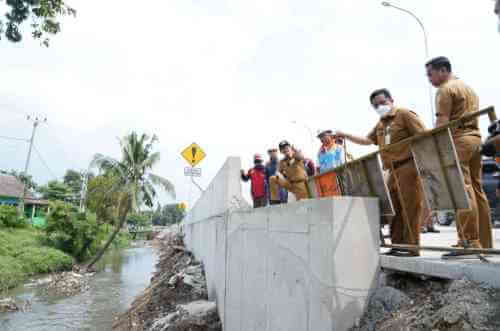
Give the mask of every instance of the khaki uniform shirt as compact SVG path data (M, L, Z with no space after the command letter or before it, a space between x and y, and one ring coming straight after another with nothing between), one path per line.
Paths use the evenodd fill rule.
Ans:
M450 121L456 120L469 113L479 111L479 98L471 88L458 79L452 78L437 89L436 100L436 116L448 116ZM478 117L465 123L460 127L452 129L452 136L457 137L472 135L481 136L480 133L478 123Z
M383 117L381 119L367 137L377 145L381 147L403 140L426 130L423 123L414 112L404 108L394 107L394 109ZM391 162L406 160L411 157L410 145L403 145L388 151L381 152L381 156L384 168L385 169L391 169Z
M308 177L305 168L304 161L296 158L292 158L290 159L284 159L280 161L279 166L279 172L283 174L289 182L293 183L302 181L307 180Z

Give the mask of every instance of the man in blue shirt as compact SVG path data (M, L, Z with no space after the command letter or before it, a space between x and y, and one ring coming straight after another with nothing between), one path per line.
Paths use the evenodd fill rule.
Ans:
M320 132L317 137L321 140L322 145L318 153L318 161L319 173L323 173L328 170L335 168L343 164L345 159L344 150L342 146L342 140L336 137L331 130L325 130Z

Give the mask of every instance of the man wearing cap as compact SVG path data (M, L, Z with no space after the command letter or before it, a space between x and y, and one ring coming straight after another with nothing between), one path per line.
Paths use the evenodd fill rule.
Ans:
M422 194L417 172L411 153L409 145L404 145L380 153L384 169L389 171L388 185L395 211L395 215L390 225L391 244L410 245L419 245L420 233L420 218ZM380 117L379 122L366 137L355 136L337 131L337 135L345 138L357 144L364 145L374 144L383 147L398 142L425 131L425 127L423 123L413 111L400 107L394 106L394 101L388 89L380 89L373 92L370 96L370 101L373 107ZM401 256L419 256L419 250L393 249L386 254Z
M251 192L253 203L254 208L265 207L267 204L268 196L267 189L266 176L266 172L265 168L263 164L263 157L259 154L255 154L254 159L254 167L250 169L246 174L244 170L241 170L241 176L242 180L246 182L249 180L251 181Z
M268 150L269 161L265 164L266 174L266 182L270 188L270 177L275 176L278 172L279 165L278 154L278 148L272 148ZM279 193L279 200L273 200L269 189L268 192L269 204L272 205L284 203L287 203L288 199L288 191L284 188L280 186Z
M477 117L451 130L464 179L470 205L470 210L462 210L457 213L457 220L456 224L458 235L457 247L486 248L493 248L491 217L489 205L486 195L482 188L482 174L480 148L481 144L481 136ZM432 85L438 89L436 95L436 127L444 125L451 121L456 120L470 113L479 111L479 98L471 88L453 75L450 60L445 57L437 57L426 63L427 76ZM443 255L443 258L460 257L467 254L460 252L452 252Z
M275 201L279 199L279 189L284 188L293 193L297 200L305 199L309 196L306 183L308 176L305 167L304 158L301 152L296 150L288 141L282 141L279 145L280 152L284 155L284 159L280 161L278 170L279 174L270 177L270 182L271 200Z
M343 164L345 159L344 150L342 146L342 139L333 134L332 130L324 130L319 132L317 136L320 140L322 144L319 150L317 160L318 158L318 163L319 173L322 173L330 169L335 168Z

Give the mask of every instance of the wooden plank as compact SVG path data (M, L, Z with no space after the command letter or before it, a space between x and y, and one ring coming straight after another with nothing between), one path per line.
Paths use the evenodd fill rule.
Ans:
M427 205L431 211L465 209L469 209L469 205L461 171L450 131L451 130L436 132L433 136L424 137L412 143L411 148L414 159L422 185L424 195Z

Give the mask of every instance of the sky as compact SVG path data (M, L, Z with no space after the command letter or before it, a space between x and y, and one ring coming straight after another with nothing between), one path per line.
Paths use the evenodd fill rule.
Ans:
M158 135L157 151L161 152L161 160L154 172L172 181L178 191L176 201L187 201L191 207L200 193L184 174L185 162L179 154L182 150L193 142L199 144L208 156L200 164L203 176L197 179L203 188L208 185L228 156L240 156L244 167L249 168L254 153L263 153L285 138L312 157L320 146L315 132L320 129L337 129L364 137L376 123L378 118L367 98L374 89L386 87L391 90L396 104L414 110L430 128L431 115L428 85L424 67L426 59L422 29L411 16L395 9L384 7L376 0L255 0L251 1L201 0L128 1L67 0L77 11L77 18L64 18L61 33L52 38L49 48L42 47L27 35L22 43L16 44L0 41L0 136L30 138L33 123L25 118L28 113L48 118L36 131L34 152L29 170L39 184L62 177L67 169L86 169L95 152L119 158L118 138L134 130ZM491 0L399 0L391 3L412 11L421 19L427 29L430 57L444 55L450 58L456 74L477 91L482 108L491 105L500 106L500 38ZM0 139L0 169L24 169L28 148L27 142ZM373 151L375 147L361 147L348 143L347 150L358 157ZM486 137L487 118L481 118L481 129ZM159 199L162 204L174 201L163 194Z

